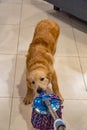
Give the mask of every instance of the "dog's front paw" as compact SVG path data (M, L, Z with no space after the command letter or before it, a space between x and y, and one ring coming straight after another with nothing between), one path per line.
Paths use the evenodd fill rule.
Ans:
M23 101L25 105L27 105L31 103L32 103L33 98L27 95L26 95Z

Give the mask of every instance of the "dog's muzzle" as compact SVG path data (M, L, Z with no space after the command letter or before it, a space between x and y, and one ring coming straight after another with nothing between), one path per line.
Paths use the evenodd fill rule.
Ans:
M37 93L41 94L39 93L43 92L43 89L40 87L37 88Z

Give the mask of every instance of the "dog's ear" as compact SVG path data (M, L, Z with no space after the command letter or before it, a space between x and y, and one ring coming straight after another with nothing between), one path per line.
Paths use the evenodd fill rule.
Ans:
M31 84L28 78L27 80L26 78L27 86L29 89L32 89Z

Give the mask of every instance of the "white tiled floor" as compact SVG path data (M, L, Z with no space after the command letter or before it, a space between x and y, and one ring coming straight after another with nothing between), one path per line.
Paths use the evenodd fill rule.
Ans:
M16 54L17 53L17 49L18 39L19 29L18 25L0 25L0 53L9 54Z
M67 126L67 130L87 130L87 73L87 24L81 21L62 12L58 12L53 10L53 6L41 0L0 0L0 130L34 130L32 126L30 121L31 117L31 112L32 108L31 105L25 106L22 101L24 96L26 92L25 73L25 59L26 59L25 55L32 38L35 26L41 19L47 18L52 19L59 23L61 31L60 36L58 42L57 51L55 57L55 68L57 73L60 89L65 101L64 100L63 118Z

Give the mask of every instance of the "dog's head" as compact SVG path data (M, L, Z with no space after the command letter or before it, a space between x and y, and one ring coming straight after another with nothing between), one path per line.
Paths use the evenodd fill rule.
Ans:
M40 87L44 90L46 90L47 87L50 82L50 75L47 71L39 69L37 70L38 69L34 70L29 73L27 71L27 83L28 87L32 89L36 92L39 87Z

